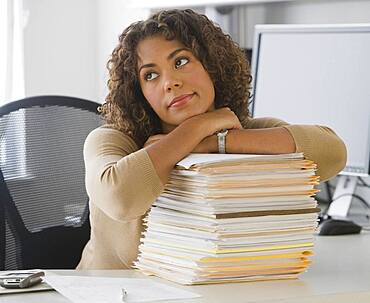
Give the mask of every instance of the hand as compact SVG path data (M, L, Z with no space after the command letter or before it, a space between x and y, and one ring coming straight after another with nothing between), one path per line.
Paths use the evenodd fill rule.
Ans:
M213 111L204 113L193 117L187 120L189 121L192 120L197 121L198 129L205 132L205 137L210 136L219 131L223 129L241 129L243 128L238 118L235 113L228 108L224 107Z
M167 135L163 134L158 134L156 135L150 136L147 140L144 145L144 147L146 147L162 139Z

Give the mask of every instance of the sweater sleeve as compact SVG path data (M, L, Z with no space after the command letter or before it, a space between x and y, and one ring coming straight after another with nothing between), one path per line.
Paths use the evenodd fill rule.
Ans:
M296 148L296 152L303 152L305 157L315 162L318 166L317 175L320 176L321 181L325 181L333 177L341 171L346 164L347 156L347 151L344 143L336 134L333 130L326 126L312 125L291 125L281 120L274 118L253 118L246 122L246 128L260 128L283 127L289 131L295 142Z
M160 194L164 188L145 149L138 150L138 148L134 141L128 136L117 130L105 127L101 127L92 131L88 136L84 145L84 156L86 175L85 174L86 188L91 203L93 203L107 215L115 220L124 221L129 221L145 214L155 200Z

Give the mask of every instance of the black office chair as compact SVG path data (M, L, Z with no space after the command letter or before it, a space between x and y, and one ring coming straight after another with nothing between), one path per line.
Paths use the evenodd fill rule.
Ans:
M0 107L0 270L7 270L37 268L54 269L58 268L65 269L76 267L81 256L82 250L90 236L88 201L84 181L83 146L86 137L90 131L103 123L97 111L98 103L76 98L60 96L39 96L19 100Z

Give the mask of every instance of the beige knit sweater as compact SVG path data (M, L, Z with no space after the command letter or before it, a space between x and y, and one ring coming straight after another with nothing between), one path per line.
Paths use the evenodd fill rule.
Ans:
M92 131L87 138L84 147L84 155L86 170L86 187L90 202L91 237L83 251L81 261L76 269L123 269L131 267L133 261L137 258L139 241L143 228L142 219L164 187L160 180L146 151L139 148L131 138L121 132L108 127L101 127ZM323 181L335 176L344 166L346 162L346 148L342 141L331 129L322 126L306 125L290 125L280 120L272 118L258 118L249 120L246 128L265 128L283 126L291 132L296 144L296 152L304 152L305 157L312 160L318 164L318 173Z

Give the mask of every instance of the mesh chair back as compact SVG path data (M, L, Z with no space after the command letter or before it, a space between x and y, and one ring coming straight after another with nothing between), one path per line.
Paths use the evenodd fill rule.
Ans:
M98 103L76 98L57 96L42 96L28 98L8 104L0 108L0 222L0 268L5 269L48 268L74 268L79 261L81 252L89 237L88 202L84 181L83 144L89 132L103 123L97 111Z

